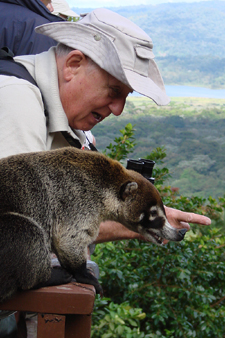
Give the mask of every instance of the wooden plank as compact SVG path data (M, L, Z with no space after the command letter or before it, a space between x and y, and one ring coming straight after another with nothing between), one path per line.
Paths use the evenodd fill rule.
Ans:
M23 291L19 292L12 298L4 303L0 304L0 310L9 310L24 311L44 313L69 314L80 314L78 315L88 314L88 315L92 313L95 299L95 288L90 285L75 283L71 283L64 285L47 287L36 290Z

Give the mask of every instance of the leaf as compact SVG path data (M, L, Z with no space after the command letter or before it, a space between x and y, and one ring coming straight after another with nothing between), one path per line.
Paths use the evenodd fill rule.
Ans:
M110 323L109 324L110 330L113 331L114 331L115 326L112 322Z
M123 324L124 326L125 322L117 315L115 317L115 321L121 323L119 324Z
M131 325L135 327L137 327L138 326L135 320L131 319L128 319L128 321L130 324Z
M123 327L125 326L120 325L117 327L117 331L119 335L122 335L123 333L125 328Z

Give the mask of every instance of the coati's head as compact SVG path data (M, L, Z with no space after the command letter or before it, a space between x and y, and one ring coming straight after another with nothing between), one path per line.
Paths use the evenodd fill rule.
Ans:
M129 229L140 234L150 241L159 245L163 244L163 239L166 239L174 241L182 241L187 230L185 229L177 229L171 226L167 220L164 207L158 190L149 181L139 174L129 170L130 179L121 185L120 190L120 197L123 202L121 206L120 214L122 217L121 222Z

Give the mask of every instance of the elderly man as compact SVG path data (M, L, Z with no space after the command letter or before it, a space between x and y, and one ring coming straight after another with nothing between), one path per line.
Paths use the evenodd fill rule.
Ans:
M165 105L169 103L161 76L154 60L152 40L146 33L133 23L117 14L105 9L97 9L85 16L78 22L63 22L46 24L36 28L36 32L43 34L59 42L58 47L52 47L49 51L34 55L15 57L16 61L24 65L36 81L38 88L25 80L4 75L0 76L0 104L1 108L0 121L0 157L24 152L48 150L69 145L68 141L74 141L81 147L86 140L83 131L89 130L112 113L117 116L122 113L127 95L134 90L150 98L159 105ZM168 219L176 227L189 227L188 222L206 224L210 224L210 220L206 217L169 208L166 208ZM101 225L97 242L127 238L137 238L138 235L127 231L119 224L106 223ZM44 112L46 107L48 116Z

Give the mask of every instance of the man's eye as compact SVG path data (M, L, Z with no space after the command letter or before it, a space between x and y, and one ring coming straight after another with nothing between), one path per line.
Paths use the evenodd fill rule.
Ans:
M120 88L114 87L110 87L110 97L114 98L119 97L121 93Z

